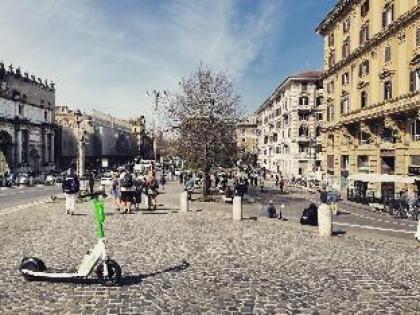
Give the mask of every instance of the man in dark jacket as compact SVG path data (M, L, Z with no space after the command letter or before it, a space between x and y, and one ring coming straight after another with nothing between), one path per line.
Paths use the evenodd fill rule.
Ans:
M62 189L65 195L66 201L66 206L65 204L66 212L67 214L71 214L73 215L76 209L76 199L79 192L80 184L78 176L75 173L73 168L71 166L67 172L62 184Z

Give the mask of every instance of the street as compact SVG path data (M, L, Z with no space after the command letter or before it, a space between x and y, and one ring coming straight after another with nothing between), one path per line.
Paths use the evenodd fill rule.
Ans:
M13 209L16 207L20 207L29 206L33 203L37 203L48 199L52 194L56 194L61 192L61 185L49 186L45 186L42 185L38 186L31 187L23 186L14 186L11 188L0 188L0 215Z
M385 227L390 226L397 230L410 230L404 225L377 221L369 222L356 215L340 215L335 219L334 230L338 228L347 232L327 240L318 238L316 227L301 226L297 221L310 196L303 192L295 192L286 197L267 192L263 196L285 204L284 212L291 219L287 222L271 219L232 221L232 206L218 202L204 203L196 201L190 203L190 213L177 213L182 186L172 181L158 197L159 209L153 213L143 211L125 215L117 213L108 198L105 203L107 216L105 227L109 255L122 266L122 284L116 287L102 287L93 275L84 285L80 281L60 282L26 282L18 271L19 262L25 256L41 257L52 270L72 271L77 267L86 251L96 243L95 225L90 202L78 203L77 216L64 215L63 201L47 202L3 214L0 223L1 236L0 251L4 254L0 260L0 313L16 312L125 313L216 313L220 314L251 313L326 313L349 312L375 313L382 311L389 313L420 313L420 263L418 257L419 244L403 233L350 227L337 222ZM257 214L261 204L244 204L245 217ZM371 213L364 213L368 217L376 218Z

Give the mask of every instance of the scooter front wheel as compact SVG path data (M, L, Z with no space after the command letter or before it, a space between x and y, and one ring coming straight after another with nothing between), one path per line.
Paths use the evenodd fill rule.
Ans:
M97 267L96 272L97 276L102 282L105 286L108 286L115 285L119 284L121 277L121 268L117 262L113 260L107 260L105 261L100 263ZM104 276L104 265L107 264L108 276Z

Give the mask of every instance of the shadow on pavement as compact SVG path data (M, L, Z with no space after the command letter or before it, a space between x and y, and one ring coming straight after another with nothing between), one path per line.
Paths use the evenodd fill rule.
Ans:
M335 230L337 231L333 231L332 234L334 236L338 236L347 234L346 233L346 231L342 230Z
M188 268L191 265L185 260L183 260L181 264L163 269L164 270L153 272L153 273L137 275L125 276L122 277L120 282L120 286L128 286L132 285L139 284L141 283L143 279L150 277L155 277L155 276L163 273L174 272L180 272Z

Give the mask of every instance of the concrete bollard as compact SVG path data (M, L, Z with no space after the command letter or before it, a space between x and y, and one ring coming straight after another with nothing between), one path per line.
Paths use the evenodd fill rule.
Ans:
M180 198L180 211L183 212L188 212L189 210L188 196L188 192L186 191L185 191L181 193Z
M325 204L321 204L318 208L318 219L319 231L319 235L323 237L330 237L332 234L332 214L329 205Z
M416 240L420 242L420 221L419 219L417 227L417 231L415 235Z
M235 196L233 199L233 220L236 221L241 221L242 219L242 198L239 196Z

